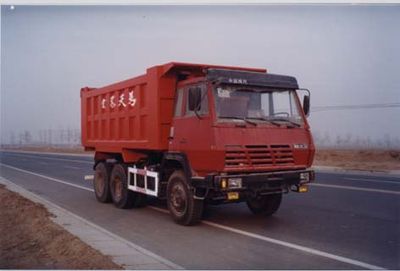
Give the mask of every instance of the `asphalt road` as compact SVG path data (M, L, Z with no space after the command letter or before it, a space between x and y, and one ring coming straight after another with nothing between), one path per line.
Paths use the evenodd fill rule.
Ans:
M244 203L213 206L209 206L206 211L203 224L191 227L185 227L175 224L165 210L165 203L152 200L146 208L122 210L116 208L111 204L101 204L96 201L91 182L83 180L85 175L92 175L92 158L79 156L0 152L0 175L5 178L94 223L187 269L375 269L379 268L392 269L400 269L400 177L390 176L372 176L348 174L318 173L315 185L311 186L309 192L304 194L291 193L285 195L280 209L277 214L270 218L253 216Z

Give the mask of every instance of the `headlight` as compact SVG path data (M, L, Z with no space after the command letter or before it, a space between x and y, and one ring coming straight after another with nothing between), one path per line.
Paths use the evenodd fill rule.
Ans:
M310 176L309 172L302 172L304 173L300 173L300 183L305 183L310 181Z
M228 181L228 187L231 188L241 188L242 186L242 179L240 178L229 178Z

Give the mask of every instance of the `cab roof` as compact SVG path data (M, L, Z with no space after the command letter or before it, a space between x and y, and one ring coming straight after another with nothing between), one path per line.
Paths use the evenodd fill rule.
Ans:
M261 73L266 73L267 71L266 69L262 68L251 68L247 67L229 66L203 64L187 63L181 62L170 62L159 66L162 68L164 74L170 73L171 72L175 72L180 73L184 72L200 74L206 75L206 70L213 68L211 69L221 69L230 70L245 71Z

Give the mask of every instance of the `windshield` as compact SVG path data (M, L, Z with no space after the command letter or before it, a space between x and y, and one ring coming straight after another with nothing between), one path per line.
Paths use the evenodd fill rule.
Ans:
M218 119L235 119L250 120L258 122L271 122L275 124L290 123L293 125L300 126L303 122L300 109L296 100L296 94L294 90L280 90L258 87L249 87L225 85L219 85L214 90L214 94L216 106L216 111Z

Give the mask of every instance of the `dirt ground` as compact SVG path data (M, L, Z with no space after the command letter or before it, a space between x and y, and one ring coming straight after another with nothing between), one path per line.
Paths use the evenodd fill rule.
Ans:
M330 166L343 168L347 169L371 171L377 171L400 170L400 150L359 150L317 149L314 162L314 166Z
M121 269L121 267L112 262L108 256L104 256L96 250L87 245L55 223L50 220L51 214L41 205L33 202L15 193L8 190L2 185L0 187L0 269Z

